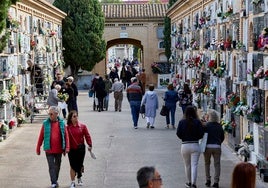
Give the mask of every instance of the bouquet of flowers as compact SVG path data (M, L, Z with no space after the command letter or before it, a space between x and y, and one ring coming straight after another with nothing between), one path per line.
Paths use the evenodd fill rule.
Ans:
M0 105L4 104L10 101L11 100L11 96L9 92L9 90L5 89L3 89L0 94Z
M61 100L66 102L68 100L69 96L67 93L58 93L57 97Z
M253 135L249 133L245 135L244 142L248 144L248 145L253 144Z

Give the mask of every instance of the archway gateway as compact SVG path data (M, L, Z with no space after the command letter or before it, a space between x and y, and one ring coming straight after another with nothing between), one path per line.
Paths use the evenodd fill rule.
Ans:
M163 35L164 21L165 13L168 7L167 4L153 3L155 4L103 4L102 7L105 17L105 25L103 37L107 43L106 54L106 58L95 66L93 70L94 73L98 73L102 75L106 74L106 67L108 59L108 50L109 48L118 44L131 44L141 49L142 52L141 57L141 64L143 68L145 68L147 76L147 83L152 83L157 85L158 76L152 72L151 68L151 64L155 62L167 61L165 58L163 61L164 48L160 48L160 44L163 40Z

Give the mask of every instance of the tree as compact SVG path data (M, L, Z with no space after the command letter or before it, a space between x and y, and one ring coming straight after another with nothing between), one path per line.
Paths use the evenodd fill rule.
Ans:
M170 17L169 19L166 15L164 22L164 32L163 30L164 36L164 40L165 54L168 60L170 58L171 54L171 36L170 38L171 30L171 22ZM169 0L169 6L168 4L169 9L173 4L175 4L177 0Z
M104 30L104 25L105 21L101 6L98 0L57 0L52 4L68 14L67 15L62 24L62 39L64 48L63 53L65 65L63 66L67 67L70 66L71 71L72 75L76 76L80 68L84 70L91 71L97 63L104 59L106 54L106 43L102 37Z
M8 17L8 10L11 5L11 4L15 4L18 0L1 0L0 7L0 54L3 51L7 44L7 40L9 39L10 34L8 30L6 30L6 24Z

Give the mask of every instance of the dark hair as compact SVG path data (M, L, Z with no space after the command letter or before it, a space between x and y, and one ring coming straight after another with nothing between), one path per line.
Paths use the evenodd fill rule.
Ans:
M148 186L149 180L152 180L154 177L155 169L154 167L150 167L146 166L141 168L140 168L137 173L137 180L140 188L144 188Z
M167 87L168 90L174 90L173 84L169 84Z
M184 89L185 94L191 94L191 89L190 89L188 84L186 82L183 86L183 91Z
M188 106L187 106L185 110L184 117L186 119L187 125L187 130L191 131L193 127L194 123L193 119L194 120L195 119L199 119L197 114L197 110L196 107L195 107L191 105L190 105Z
M231 188L241 188L239 187L248 188L255 188L256 184L256 168L253 164L246 162L241 162L236 165L233 171L232 176Z
M72 119L73 114L77 114L78 115L77 111L75 110L73 110L69 112L67 118L67 124L69 127L72 123L71 119Z
M154 89L154 85L152 84L150 84L148 89L151 91L155 90Z

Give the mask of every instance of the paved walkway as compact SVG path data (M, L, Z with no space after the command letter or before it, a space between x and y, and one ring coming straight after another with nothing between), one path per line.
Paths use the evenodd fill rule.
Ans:
M137 188L136 175L137 170L144 165L155 166L159 171L163 178L163 187L168 188L183 188L186 181L182 158L180 154L180 140L176 137L175 130L165 130L165 118L159 115L156 119L155 130L145 128L146 124L144 119L139 119L139 129L133 129L129 105L124 97L122 112L114 112L113 107L113 95L111 95L110 102L109 111L99 112L93 111L92 98L89 99L86 91L81 91L78 98L79 112L79 119L83 122L87 124L93 139L93 150L97 157L96 160L91 159L89 153L86 154L85 163L85 173L83 177L84 183L83 187L96 188ZM25 124L21 127L16 128L5 141L0 143L0 187L17 188L48 188L50 185L47 163L43 151L39 157L35 153L35 148L41 124L36 120L31 124ZM231 175L234 165L239 161L236 155L224 145L222 157L222 171L220 185L221 188L230 188ZM62 158L62 165L59 180L60 188L68 188L70 184L68 159L67 156ZM205 181L203 156L201 155L199 165L197 186L203 188ZM268 187L268 184L258 181L257 188L261 188ZM181 115L181 109L178 108L176 114L176 125ZM159 95L160 105L163 91L159 91Z

